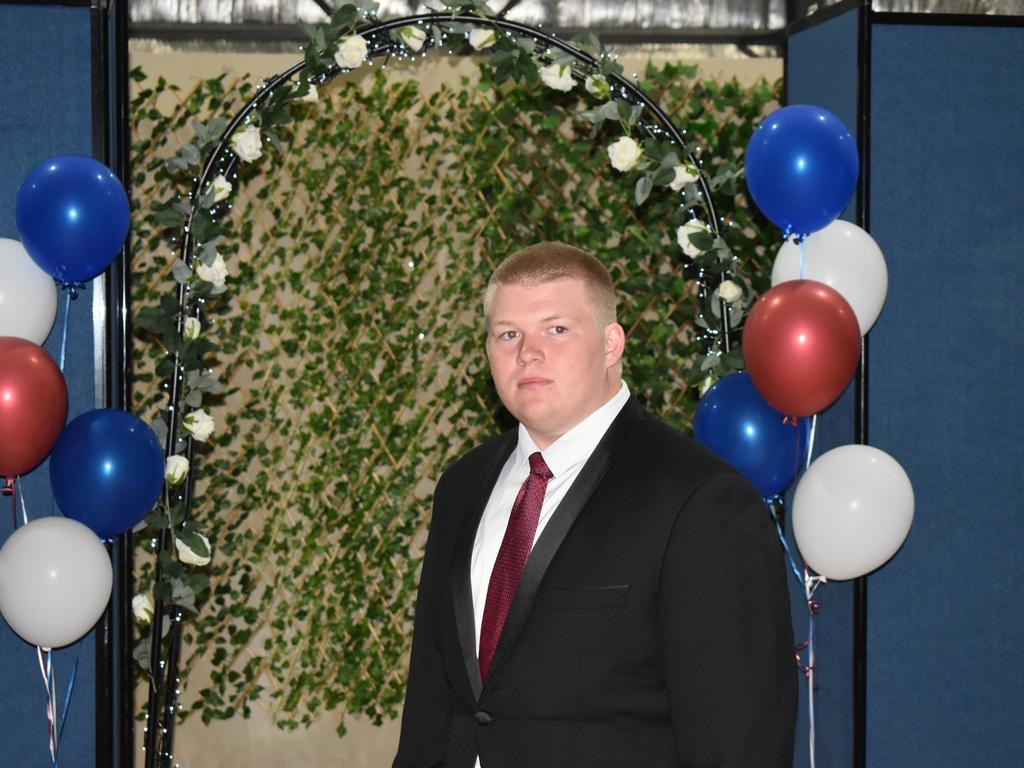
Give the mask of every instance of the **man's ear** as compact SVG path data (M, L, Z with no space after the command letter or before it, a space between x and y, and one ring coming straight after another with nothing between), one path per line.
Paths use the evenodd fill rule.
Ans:
M607 366L611 367L615 365L620 361L624 351L625 339L625 333L623 328L619 323L615 322L607 325L604 330L606 361Z

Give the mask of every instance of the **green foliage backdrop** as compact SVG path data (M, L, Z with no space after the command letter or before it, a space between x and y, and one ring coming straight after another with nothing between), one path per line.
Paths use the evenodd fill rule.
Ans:
M697 293L674 235L679 197L658 189L641 209L634 208L632 186L610 168L604 148L611 135L588 139L577 96L539 88L494 88L485 67L481 81L464 79L428 91L415 80L372 73L321 89L319 103L295 105L307 118L285 132L286 154L241 167L240 190L228 227L236 235L218 246L230 265L233 299L204 333L217 333L223 348L216 374L224 388L210 409L218 424L210 452L199 455L195 516L205 522L215 551L209 591L185 634L182 710L209 719L245 714L256 702L269 708L282 729L309 723L328 712L359 713L377 720L393 715L401 701L415 590L433 483L449 461L509 423L492 390L483 353L479 298L493 264L518 247L544 239L562 239L594 252L609 265L621 294L620 318L629 335L625 375L632 389L661 417L686 429L702 377L692 326ZM141 76L132 111L135 134L133 312L154 306L177 289L169 267L177 254L150 205L166 198L171 182L163 162L191 139L189 122L234 114L253 92L253 82L221 78L200 82L187 93ZM644 87L702 147L705 171L727 160L737 162L756 122L778 98L778 84L696 81L694 68L670 66L646 71ZM725 237L758 291L766 287L773 233L752 213L743 196L718 196ZM166 401L154 371L162 355L151 339L135 344L135 411L152 416ZM144 585L151 575L143 565L137 578Z

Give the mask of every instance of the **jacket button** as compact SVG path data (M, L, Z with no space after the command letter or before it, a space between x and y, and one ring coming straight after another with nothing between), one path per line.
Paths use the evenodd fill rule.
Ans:
M491 715L485 711L481 710L476 712L474 716L476 721L479 725L484 726L488 725L493 719Z

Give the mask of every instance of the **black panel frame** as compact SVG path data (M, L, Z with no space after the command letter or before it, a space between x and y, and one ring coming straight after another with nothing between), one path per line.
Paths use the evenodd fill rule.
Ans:
M111 601L96 627L95 766L129 768L134 765L133 662L131 656L133 623L130 609L132 596L132 534L128 532L117 536L108 547L112 560L114 578ZM91 5L93 156L107 164L123 183L130 196L130 134L128 114L128 69L127 0L98 0L94 2L58 2L51 5ZM96 393L97 404L103 407L130 411L129 259L131 242L130 233L121 252L104 274L103 285L105 304L103 349L96 351L97 364L103 367L103 391Z
M873 11L870 0L843 0L812 15L800 19L786 26L784 36L786 46L790 37L852 11L858 12L857 139L860 166L856 196L856 224L870 233L870 160L872 45L872 27L877 24L917 26L954 26L1023 28L1024 17L971 14L933 14ZM868 579L867 575L853 581L853 685L852 726L853 734L851 763L854 768L866 768L867 749ZM869 334L863 338L859 365L854 380L854 440L856 444L868 445ZM787 46L784 56L784 83L783 104L788 103L789 62Z

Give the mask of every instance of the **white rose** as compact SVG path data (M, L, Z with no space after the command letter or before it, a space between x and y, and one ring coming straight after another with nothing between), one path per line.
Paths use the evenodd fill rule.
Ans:
M743 289L732 280L724 280L719 287L719 296L721 300L728 303L732 303L740 299L743 295Z
M229 275L225 262L222 256L218 253L211 264L207 265L201 261L197 262L195 270L197 275L200 279L210 283L219 288L223 288Z
M170 486L175 486L181 483L187 475L189 470L189 461L185 456L177 455L172 455L165 460L165 481Z
M154 605L149 595L138 594L134 596L132 600L132 610L136 621L140 624L144 625L150 623L152 619L154 611Z
M204 409L198 409L190 412L183 418L182 423L186 431L190 433L193 438L201 442L205 442L210 437L213 432L215 427L215 423L212 417Z
M186 317L184 322L183 333L183 337L187 340L194 340L198 338L201 332L201 323L198 317Z
M423 47L427 36L425 31L419 26L404 26L398 31L398 35L404 44L414 52L419 52Z
M625 172L633 169L640 161L643 155L643 150L636 141L628 137L620 137L607 148L608 155L612 166L618 171Z
M354 69L359 67L363 63L368 52L366 40L362 37L357 35L343 37L340 41L338 51L334 54L334 58L339 67L347 69Z
M308 83L308 89L305 95L301 99L302 102L317 103L319 100L318 91L315 85L311 83Z
M680 191L688 184L694 183L698 180L698 176L692 170L690 166L684 164L674 165L674 177L670 184L670 188L674 191Z
M572 70L569 65L557 64L553 64L539 68L538 72L543 83L553 89L565 92L571 91L574 85L574 81L572 75Z
M232 190L232 185L223 174L219 174L212 180L210 188L213 193L213 200L215 203L220 202L227 198L230 194Z
M693 259L701 254L701 250L689 240L689 235L701 232L707 232L708 228L704 223L697 219L693 218L685 224L677 228L677 241L685 254Z
M493 46L496 42L496 34L493 29L475 28L469 32L469 42L472 48L476 50L482 50Z
M261 157L262 153L262 141L260 131L258 127L254 125L250 125L241 131L234 134L230 141L230 146L232 150L239 158L242 162L251 162Z
M605 76L600 74L597 74L586 77L584 84L585 90L590 94L600 99L607 99L610 95L610 86Z
M198 553L193 550L179 538L175 538L175 546L177 551L178 559L183 563L199 566L207 565L211 560L211 556ZM196 533L202 540L208 553L210 551L209 540L202 534Z

